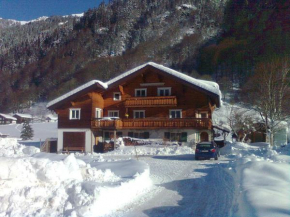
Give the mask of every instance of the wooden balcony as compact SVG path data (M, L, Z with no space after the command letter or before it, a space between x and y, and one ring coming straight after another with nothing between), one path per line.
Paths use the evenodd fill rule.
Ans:
M170 106L177 106L177 100L176 96L159 96L157 97L134 97L128 98L125 102L125 106L128 107L151 107Z
M163 129L161 128L168 129L184 128L191 129L211 129L212 127L212 123L210 119L206 118L183 118L179 119L159 118L155 119L147 118L145 119L129 119L107 120L96 120L92 122L92 128L97 129L108 129L106 130L113 129Z
M111 120L106 120L99 119L92 121L92 128L103 129L121 129L122 127L122 121L121 119Z

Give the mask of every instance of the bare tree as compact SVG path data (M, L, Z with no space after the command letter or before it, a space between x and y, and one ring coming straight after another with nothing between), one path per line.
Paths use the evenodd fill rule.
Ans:
M227 116L228 123L234 135L235 133L238 137L238 141L243 142L245 142L245 140L254 130L255 132L255 118L248 109L243 108L239 107L231 106L228 112L229 112L228 117Z
M261 63L257 65L255 70L255 74L243 89L243 101L252 109L256 110L260 114L262 122L264 123L268 132L268 136L270 144L273 145L274 141L274 135L279 129L282 121L287 120L290 116L290 108L289 110L290 103L290 66L290 62L289 58L277 58L270 61Z

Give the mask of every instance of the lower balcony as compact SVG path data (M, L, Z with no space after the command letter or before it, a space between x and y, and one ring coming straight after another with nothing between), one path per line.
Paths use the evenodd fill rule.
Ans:
M113 129L158 129L162 128L167 129L181 128L196 129L211 129L212 127L212 123L210 119L206 118L183 118L179 119L159 118L147 118L145 119L127 119L105 120L94 120L92 123L92 128L97 129L108 129L106 130Z

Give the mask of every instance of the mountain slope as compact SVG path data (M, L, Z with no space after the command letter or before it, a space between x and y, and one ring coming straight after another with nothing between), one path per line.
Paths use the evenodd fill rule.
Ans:
M197 50L205 41L215 36L219 33L223 17L224 1L214 0L207 1L191 0L186 1L182 0L171 1L163 0L150 0L146 1L136 0L116 0L106 4L101 4L98 8L87 11L82 18L51 17L43 21L35 22L20 26L10 27L4 31L0 31L0 36L3 41L0 48L0 70L1 76L0 99L0 109L10 109L17 110L27 106L27 102L50 99L77 86L91 79L97 79L106 80L122 72L135 66L151 60L180 70L189 73L195 73Z

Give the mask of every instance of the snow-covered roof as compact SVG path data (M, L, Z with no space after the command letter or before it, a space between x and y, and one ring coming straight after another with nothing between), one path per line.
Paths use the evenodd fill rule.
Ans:
M11 116L6 114L0 113L0 115L6 119L14 120L18 120L17 119Z
M221 104L221 92L217 83L214 82L197 79L194 78L182 73L164 66L153 62L149 62L134 68L110 80L105 83L98 80L93 80L67 93L49 102L47 105L48 108L65 99L97 83L103 87L104 89L108 89L111 85L128 76L147 66L151 66L164 72L185 81L198 87L214 94L218 96L219 98L219 104Z
M153 62L148 62L148 63L141 65L122 74L112 79L107 82L108 86L109 86L114 83L123 78L130 75L144 67L148 65L153 66L153 67L158 69L169 74L179 78L192 84L206 90L215 94L221 97L221 91L219 90L219 86L218 84L214 82L197 79L194 78L182 73L172 69L159 64L157 64Z
M105 89L107 89L107 84L101 81L97 80L93 80L89 82L88 82L85 84L59 97L51 101L47 104L47 107L49 107L69 97L89 87L93 85L98 83L100 85Z
M23 118L30 118L31 120L32 116L29 114L25 114L18 113L14 114L16 115Z
M47 115L46 118L53 120L57 120L59 118L57 116L49 115Z

